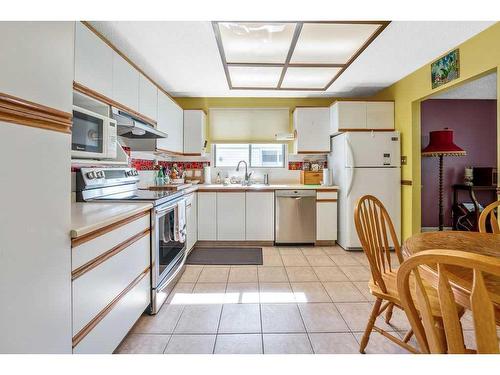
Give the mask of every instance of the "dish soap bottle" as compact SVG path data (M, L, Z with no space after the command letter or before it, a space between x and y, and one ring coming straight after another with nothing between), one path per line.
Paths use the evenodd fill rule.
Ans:
M221 184L221 179L220 172L218 172L217 175L216 180L216 184Z

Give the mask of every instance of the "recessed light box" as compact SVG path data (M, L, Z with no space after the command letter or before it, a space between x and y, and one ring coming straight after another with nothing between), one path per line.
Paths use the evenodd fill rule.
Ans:
M361 23L345 24L341 23L337 24L319 23L304 23L291 59L291 63L324 64L346 64L349 60L370 38L381 26L380 24L367 24Z
M288 67L281 85L282 88L291 88L314 89L323 89L334 77L342 68L332 68L310 67Z
M257 67L235 66L229 66L228 68L231 81L233 88L253 88L257 87L276 88L280 78L282 70L282 67Z
M286 59L296 26L296 23L245 23L223 22L218 24L220 35L224 50L226 61L228 63L284 63Z

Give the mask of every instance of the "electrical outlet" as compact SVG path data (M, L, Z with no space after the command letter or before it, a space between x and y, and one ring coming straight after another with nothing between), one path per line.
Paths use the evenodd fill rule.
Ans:
M407 156L401 156L401 165L407 165Z

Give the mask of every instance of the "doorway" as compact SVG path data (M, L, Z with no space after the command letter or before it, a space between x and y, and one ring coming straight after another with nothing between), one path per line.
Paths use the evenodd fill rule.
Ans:
M441 220L445 230L477 230L477 218L482 208L497 199L493 175L498 163L497 84L497 73L493 72L427 98L420 102L420 124L421 148L426 147L430 141L430 132L442 130L446 128L453 131L453 142L465 151L466 156L443 156L443 216ZM421 157L421 231L431 231L438 230L440 224L439 211L439 157ZM469 187L470 182L474 187Z

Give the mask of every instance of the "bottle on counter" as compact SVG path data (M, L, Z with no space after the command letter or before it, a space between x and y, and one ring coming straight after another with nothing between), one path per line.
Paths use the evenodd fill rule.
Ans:
M218 172L217 175L216 180L216 184L221 184L222 181L221 180L220 172Z

